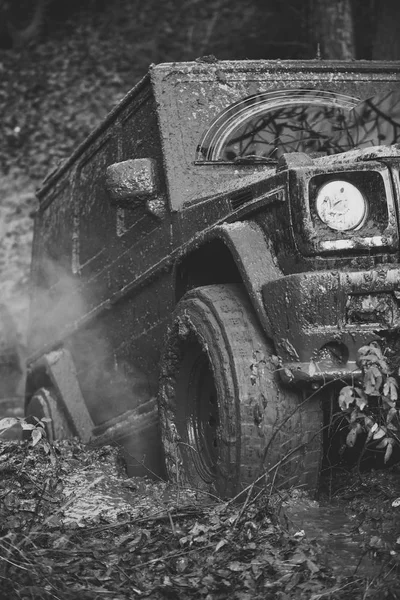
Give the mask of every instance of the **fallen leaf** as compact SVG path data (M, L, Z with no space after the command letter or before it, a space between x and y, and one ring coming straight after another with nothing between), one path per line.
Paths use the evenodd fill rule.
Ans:
M13 426L19 422L19 419L18 419L14 417L7 417L0 420L0 430L4 430L8 429Z
M228 543L226 539L221 539L217 544L215 548L215 552L217 552L219 550Z

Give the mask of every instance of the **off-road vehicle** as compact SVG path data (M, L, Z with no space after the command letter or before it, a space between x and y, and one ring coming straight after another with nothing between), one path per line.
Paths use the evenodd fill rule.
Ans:
M400 64L347 62L223 61L207 58L192 62L152 66L147 76L134 88L65 163L48 177L39 191L32 260L32 296L26 406L27 415L50 416L49 435L53 438L75 435L94 443L116 442L123 447L130 475L148 473L175 478L224 496L234 495L264 472L276 484L316 486L321 462L324 403L329 402L329 381L349 382L361 374L356 363L357 348L392 332L400 325L399 205L400 199Z

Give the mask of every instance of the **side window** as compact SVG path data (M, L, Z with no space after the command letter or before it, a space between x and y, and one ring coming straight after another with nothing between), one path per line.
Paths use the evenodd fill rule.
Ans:
M258 162L273 163L284 153L295 152L304 152L315 157L343 152L356 148L377 145L388 145L400 141L400 96L398 92L388 92L360 102L357 98L320 90L297 89L262 93L248 97L235 103L223 111L213 122L202 138L198 148L197 163L207 162L232 163Z

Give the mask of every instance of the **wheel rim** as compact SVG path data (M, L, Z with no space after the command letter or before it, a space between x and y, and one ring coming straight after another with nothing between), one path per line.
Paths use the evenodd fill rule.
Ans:
M220 423L217 395L212 371L207 356L202 352L195 361L191 370L188 383L188 416L186 420L187 438L195 468L201 478L207 482L213 481L216 476L219 455Z

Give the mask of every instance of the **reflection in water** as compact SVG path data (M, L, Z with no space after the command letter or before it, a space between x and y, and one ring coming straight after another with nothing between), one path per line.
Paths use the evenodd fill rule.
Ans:
M259 159L263 157L269 161L278 159L283 153L296 152L303 152L315 157L340 153L356 148L363 148L379 145L391 145L400 141L400 92L386 92L361 102L354 98L329 92L309 90L291 90L284 92L276 92L256 95L236 103L219 116L204 137L199 149L202 160L243 162L244 157Z
M387 537L391 545L395 542L390 535L386 536L369 526L364 526L363 531L359 532L356 518L352 519L340 509L330 505L325 507L303 499L292 504L284 509L285 519L291 533L299 532L304 534L309 541L316 540L323 553L326 565L330 567L337 575L372 577L382 572L382 562L378 559L374 559L371 553L366 552L365 548L367 543L375 534L383 538Z

